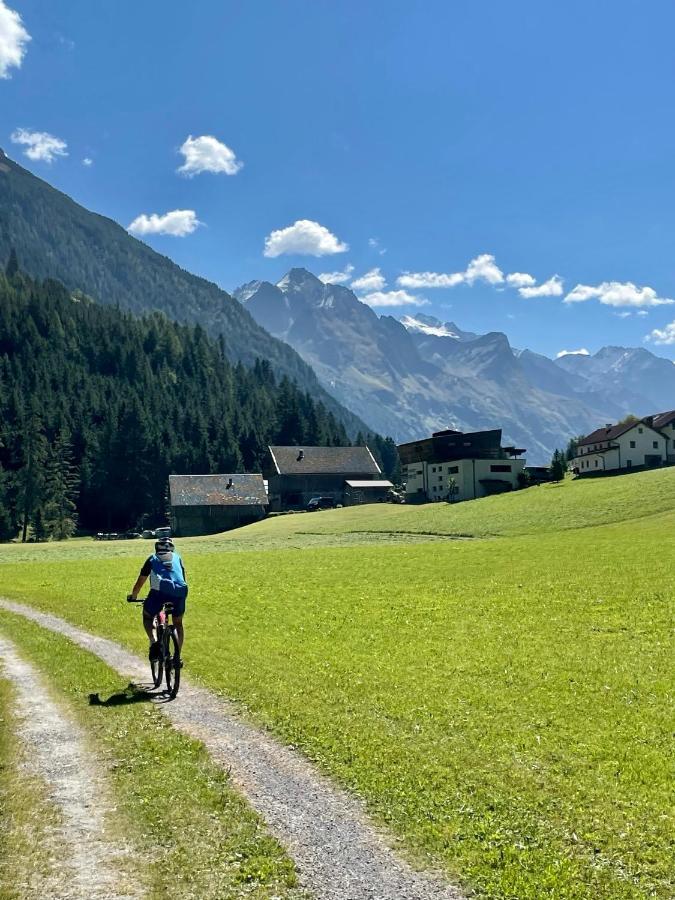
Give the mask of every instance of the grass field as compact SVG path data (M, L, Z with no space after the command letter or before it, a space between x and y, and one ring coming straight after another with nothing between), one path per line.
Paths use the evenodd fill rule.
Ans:
M186 656L188 674L239 702L245 715L272 728L365 799L374 817L390 826L414 857L440 867L485 898L672 898L675 894L674 857L673 677L675 469L615 478L547 486L467 504L357 508L276 518L220 537L180 541L192 589L188 604ZM104 546L91 542L0 549L5 594L57 612L77 624L115 637L136 650L145 647L136 611L123 604L148 546L136 541ZM443 535L467 535L472 540L439 539Z

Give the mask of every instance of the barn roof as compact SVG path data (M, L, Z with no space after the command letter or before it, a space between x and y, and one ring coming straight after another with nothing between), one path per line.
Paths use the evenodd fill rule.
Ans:
M269 448L276 470L280 474L335 474L362 475L378 475L382 472L367 446L348 447L270 446Z
M169 475L170 505L179 507L194 506L224 506L231 507L269 504L262 474L234 474L192 475Z

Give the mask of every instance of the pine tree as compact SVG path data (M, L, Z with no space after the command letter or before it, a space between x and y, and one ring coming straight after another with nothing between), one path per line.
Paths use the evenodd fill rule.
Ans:
M48 454L48 445L40 417L36 412L32 410L25 427L23 446L24 455L23 464L18 473L19 493L19 499L22 522L22 542L26 542L29 528L32 524L36 510L43 504L44 498L45 476L45 466Z
M79 492L79 474L73 463L73 453L69 435L66 431L61 431L51 449L47 463L45 482L45 496L44 513L45 529L53 540L61 540L71 537L75 532L77 525L77 513L76 502ZM37 533L37 522L34 529Z
M18 273L19 269L18 259L16 251L12 246L10 253L8 261L6 267L5 273L8 279L11 279Z

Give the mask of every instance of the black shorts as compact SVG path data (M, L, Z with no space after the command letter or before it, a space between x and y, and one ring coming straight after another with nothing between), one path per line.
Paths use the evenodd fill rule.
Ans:
M173 606L173 614L177 616L183 616L185 612L186 602L185 598L168 601L166 595L159 592L151 590L145 600L143 606L144 615L153 618L161 611L162 607L165 602L172 602Z

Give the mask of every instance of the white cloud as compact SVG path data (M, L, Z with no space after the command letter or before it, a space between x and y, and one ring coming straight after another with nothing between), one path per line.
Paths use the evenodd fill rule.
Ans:
M183 237L194 232L201 223L197 218L194 210L174 210L161 215L154 213L150 215L144 214L139 215L128 227L128 231L137 235L160 234Z
M675 344L675 320L665 326L663 329L655 329L644 338L648 341L650 340L659 345L671 345Z
M26 45L32 39L23 24L20 15L15 11L7 7L4 2L0 0L0 78L5 79L10 78L9 69L14 68L20 68L26 51Z
M338 271L330 273L322 273L318 275L319 280L326 284L345 284L349 282L355 267L351 264L347 264L342 272Z
M234 151L213 136L205 135L194 138L190 135L180 148L180 153L184 156L185 162L177 171L189 178L204 172L221 173L234 176L243 167L243 163L237 159Z
M86 157L82 160L82 163L85 167L89 167L93 165L93 161L90 157Z
M535 287L520 287L518 290L520 295L525 298L529 298L553 296L561 296L563 293L563 282L559 275L554 275L547 281Z
M423 288L451 288L463 283L473 284L477 281L483 281L495 285L503 283L504 275L496 264L494 255L489 254L481 254L470 261L465 271L453 273L419 272L405 272L396 279L399 287L416 289Z
M377 291L369 293L359 298L363 302L373 307L381 307L422 306L428 305L429 301L423 298L410 294L406 290L388 291L390 292Z
M385 255L387 251L386 248L382 248L379 239L371 237L368 241L368 245L379 253L379 255Z
M622 283L613 281L594 286L579 284L565 297L564 303L582 302L592 299L598 299L601 304L617 307L633 307L640 308L674 304L675 300L668 298L660 298L652 287L639 287L631 282Z
M64 157L68 155L66 142L46 132L31 132L23 128L18 128L11 135L12 142L26 147L24 154L32 160L52 163L56 157Z
M283 254L290 254L320 256L336 254L349 250L348 244L342 242L326 228L315 221L307 220L298 220L292 225L285 228L273 231L265 240L264 256L269 257L276 257Z
M446 288L453 287L464 282L465 278L464 273L455 273L447 274L443 273L425 272L418 273L406 272L397 278L397 283L400 287L416 289L423 288Z
M382 291L386 284L386 280L379 267L371 270L359 278L355 279L351 285L354 290L361 290L369 292L373 292Z
M588 356L590 355L589 351L585 348L581 348L576 350L563 350L557 353L556 356L557 359L569 355L575 355Z
M467 282L471 284L478 280L484 281L490 284L501 284L504 280L504 276L502 272L496 264L494 255L488 254L481 254L475 258L470 262L464 275Z
M536 280L531 274L516 272L506 275L506 281L508 285L516 288L525 287L530 287L536 285Z

